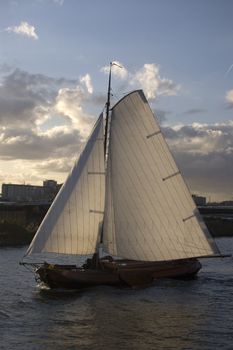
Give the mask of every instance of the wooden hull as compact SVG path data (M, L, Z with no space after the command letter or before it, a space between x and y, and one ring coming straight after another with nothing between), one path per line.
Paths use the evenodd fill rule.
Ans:
M201 268L200 262L196 259L177 260L168 262L145 262L122 260L109 261L104 259L100 261L98 268L79 268L75 266L44 264L35 271L41 281L51 288L59 288L78 289L101 285L118 286L126 286L134 288L150 285L155 279L166 278L193 278Z

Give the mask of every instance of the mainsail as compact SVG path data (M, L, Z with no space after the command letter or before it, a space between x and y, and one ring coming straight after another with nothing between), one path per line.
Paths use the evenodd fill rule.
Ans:
M183 179L175 163L155 118L142 91L134 91L126 96L115 105L112 110L110 130L106 187L106 196L103 240L105 249L108 253L125 258L148 261L160 261L212 255L218 252L217 248L209 235L206 227L202 220Z
M103 115L101 115L96 123L84 149L66 181L49 210L37 232L26 254L45 252L49 252L84 255L94 253L96 250L98 239L102 226L104 206L105 180L104 170L105 172L103 141Z

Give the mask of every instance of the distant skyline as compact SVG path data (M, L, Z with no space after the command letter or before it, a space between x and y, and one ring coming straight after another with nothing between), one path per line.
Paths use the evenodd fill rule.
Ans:
M0 183L22 183L41 184L44 179L53 179L63 183L95 120L105 105L109 62L117 61L123 68L114 67L112 85L112 105L126 93L136 88L143 88L152 109L159 120L168 143L192 193L204 195L212 200L233 199L233 20L233 2L229 0L143 0L94 1L86 0L5 0L0 3L0 154Z

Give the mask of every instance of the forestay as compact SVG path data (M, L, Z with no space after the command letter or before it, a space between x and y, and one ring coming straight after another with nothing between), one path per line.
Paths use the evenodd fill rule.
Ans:
M90 254L95 252L99 234L102 226L104 205L105 179L104 170L103 129L103 115L101 115L98 120L86 145L77 162L49 210L41 225L26 254L45 252L51 252L71 254Z
M107 252L114 255L130 259L153 261L169 260L212 255L218 252L202 220L183 179L173 159L156 120L153 115L142 91L135 91L125 97L113 107L111 120L106 191L104 230L104 247Z

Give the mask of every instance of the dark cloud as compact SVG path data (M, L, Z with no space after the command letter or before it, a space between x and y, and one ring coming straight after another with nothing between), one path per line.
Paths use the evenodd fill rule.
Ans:
M35 119L35 117L33 113L34 108L37 106L36 99L30 98L29 96L24 98L14 96L14 98L11 95L7 96L0 96L0 120L2 125L6 125L19 123L26 122L31 124L31 122L34 123Z
M196 128L191 125L181 126L177 131L176 129L176 136L180 138L181 139L185 139L199 137L203 137L207 135L206 131L200 128Z
M229 122L224 124L214 124L210 125L202 124L196 124L175 128L167 127L162 129L172 152L182 172L191 188L192 191L207 193L218 193L227 197L232 190L232 197L233 195L233 123Z
M84 132L93 122L89 115L83 113L82 106L82 100L86 98L85 90L82 90L75 80L69 80L62 78L56 79L40 74L33 74L17 69L3 76L0 88L0 138L1 142L0 147L0 155L1 159L9 160L24 159L32 160L68 157L69 158L78 153L82 143L85 138ZM59 115L64 122L63 126L57 126L53 123L46 131L40 128L44 121L55 115ZM77 119L77 125L73 124Z
M167 119L167 115L171 113L168 111L157 109L156 109L152 110L152 111L156 117L160 125L164 123Z
M29 159L33 160L64 157L69 158L77 154L81 147L81 139L79 131L70 129L65 130L61 127L49 132L39 134L35 131L28 129L11 129L3 130L0 133L1 144L0 149L0 155L1 159L6 159L10 160L15 159Z
M193 108L188 110L182 113L185 114L191 114L189 115L198 114L206 113L207 111L206 109L200 108Z
M182 152L181 153L175 152L174 155L179 166L193 191L205 193L218 193L226 196L233 195L233 176L232 178L233 170L233 152L228 154L223 152L213 152L209 154L204 155L196 154L189 154Z
M226 110L233 109L233 103L227 103L225 106L225 108Z
M162 126L161 128L166 139L170 140L174 139L175 141L177 138L177 131L170 127L166 126Z
M14 70L13 67L5 63L1 63L3 64L0 64L0 73L3 73L4 74L12 72Z
M0 119L1 125L10 125L21 124L32 125L38 120L38 116L36 107L41 107L46 109L52 106L57 95L58 89L68 85L74 85L78 81L68 80L62 78L58 79L53 78L40 74L30 74L27 72L17 69L16 69L3 77L0 87Z

